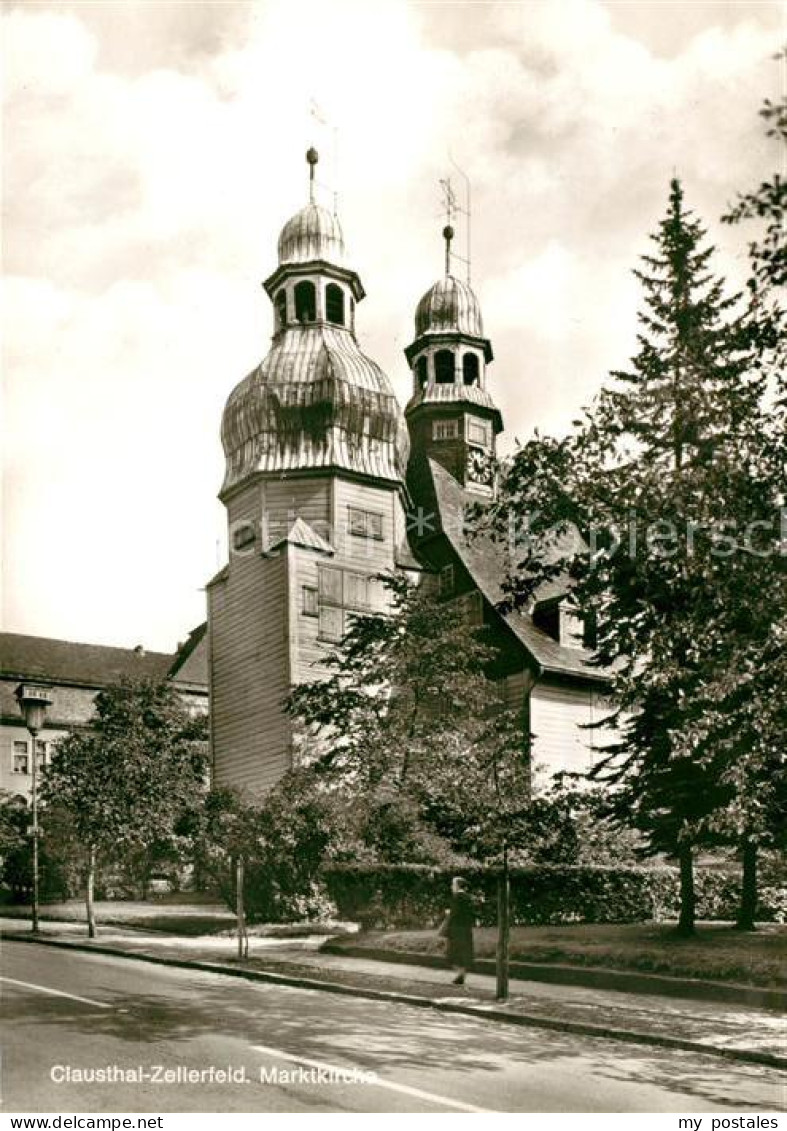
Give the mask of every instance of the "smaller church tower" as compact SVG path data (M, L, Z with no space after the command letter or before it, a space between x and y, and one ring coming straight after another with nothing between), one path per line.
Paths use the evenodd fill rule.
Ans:
M470 286L451 272L451 244L455 230L449 225L442 230L445 243L445 274L421 298L415 313L415 339L404 351L413 374L413 393L405 412L411 440L411 456L408 476L417 497L419 483L430 458L442 465L467 491L483 500L493 495L496 438L503 428L501 415L487 390L487 365L494 359L490 341L485 338L479 302Z

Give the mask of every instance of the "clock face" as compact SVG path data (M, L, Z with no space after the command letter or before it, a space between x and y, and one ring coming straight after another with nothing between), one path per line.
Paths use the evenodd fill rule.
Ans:
M494 467L491 455L481 449L471 447L468 451L466 466L467 477L469 481L488 486L492 486L494 475Z

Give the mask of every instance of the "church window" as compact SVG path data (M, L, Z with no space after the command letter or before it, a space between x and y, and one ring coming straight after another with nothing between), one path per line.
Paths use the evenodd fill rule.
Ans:
M416 366L416 371L419 384L422 388L427 384L428 378L428 360L426 356L423 356L418 359Z
M318 591L315 587L309 586L302 586L302 610L304 615L317 618L319 609L318 606Z
M354 507L348 507L348 525L349 533L354 536L370 538L377 541L383 541L383 516L376 512L372 512Z
M298 283L294 288L296 318L300 323L316 321L316 292L314 284L310 281L305 280Z
M342 570L327 567L320 569L319 580L320 601L328 604L341 606L342 602Z
M15 741L13 745L13 773L29 774L29 763L28 744L24 741Z
M432 436L433 440L450 440L458 437L458 422L455 420L435 420L433 423L433 429Z
M449 564L441 568L439 575L439 591L441 596L449 596L453 594L455 586L455 573L453 564Z
M464 385L474 385L478 383L479 377L479 360L476 354L468 352L464 354L462 362Z
M452 352L448 350L441 350L436 353L434 358L435 368L435 378L437 383L454 383L455 377L455 369L454 356Z
M233 550L237 552L244 550L253 545L255 541L255 532L254 525L249 522L243 522L233 531L232 540Z
M485 447L490 446L491 439L489 426L488 422L473 418L468 418L467 433L467 438L470 443L481 445Z
M349 608L367 608L369 604L369 578L365 575L350 572L346 572L344 577L345 583L345 606Z
M345 322L344 294L342 290L338 285L331 283L326 287L326 317L329 322L343 326Z
M287 296L286 291L283 287L276 295L275 303L278 319L278 328L284 328L287 322Z
M320 639L335 642L341 641L344 635L344 614L341 608L320 605L319 610L318 635Z

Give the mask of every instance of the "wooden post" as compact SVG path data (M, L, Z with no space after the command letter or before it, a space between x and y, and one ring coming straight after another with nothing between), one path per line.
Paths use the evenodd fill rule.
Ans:
M504 842L502 869L498 877L497 905L498 921L498 937L496 959L496 1000L507 1000L509 993L510 906L510 890L507 842Z
M245 917L244 894L244 862L243 857L239 855L236 859L236 907L238 942L238 959L243 960L248 957L248 940Z
M96 866L96 851L95 846L91 846L89 850L86 890L86 907L88 931L89 938L95 938L96 934L96 927L94 903L94 893Z

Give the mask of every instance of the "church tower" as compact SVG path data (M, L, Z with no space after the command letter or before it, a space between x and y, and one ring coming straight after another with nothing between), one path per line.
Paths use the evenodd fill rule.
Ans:
M451 272L451 244L455 230L449 225L442 230L445 243L445 274L421 298L415 313L415 339L404 351L413 375L413 393L405 411L411 442L411 454L408 477L416 503L431 459L442 465L463 488L480 501L493 495L496 438L503 428L501 415L487 390L487 367L493 357L491 343L485 338L479 302L470 286Z
M342 637L353 613L385 607L385 592L377 576L396 567L416 567L407 549L404 482L409 446L405 422L386 374L360 350L356 335L356 305L365 297L361 281L347 260L339 218L315 200L316 150L308 150L309 202L285 224L278 241L278 267L262 284L273 307L274 332L268 356L230 393L220 427L227 468L219 497L227 510L229 562L208 585L212 749L215 781L262 791L271 787L292 764L292 729L282 704L294 684L319 678L321 661Z

